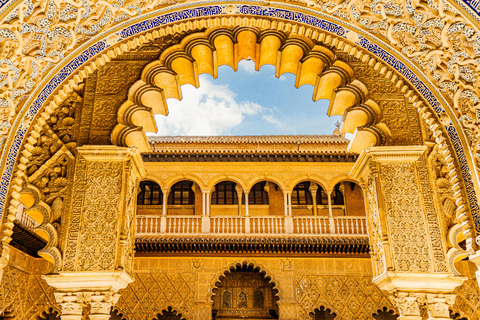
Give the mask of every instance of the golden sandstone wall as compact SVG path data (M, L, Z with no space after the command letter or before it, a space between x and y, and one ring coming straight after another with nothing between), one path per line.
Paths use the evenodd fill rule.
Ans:
M293 312L296 319L310 319L307 314L317 308L323 306L337 313L337 319L352 320L374 319L370 316L380 308L394 309L385 296L372 282L371 259L339 258L267 258L261 257L249 258L217 257L137 257L135 260L134 282L121 292L121 298L114 308L127 320L150 320L169 306L181 313L187 319L207 319L214 284L229 267L246 262L260 268L271 280L279 291L279 305L282 312ZM58 312L60 309L53 296L53 289L46 284L41 275L47 272L51 266L45 260L32 258L12 248L10 265L6 267L0 292L0 310L8 310L7 314L15 320L32 320L43 319L47 313ZM471 320L480 319L480 303L478 286L475 278L471 278L455 291L457 297L452 312ZM467 262L462 262L458 269L469 273Z

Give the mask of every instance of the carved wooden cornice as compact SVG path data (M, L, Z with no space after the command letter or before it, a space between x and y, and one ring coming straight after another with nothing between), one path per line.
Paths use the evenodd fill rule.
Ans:
M224 235L220 236L210 235L193 236L185 235L157 235L155 236L137 236L135 246L137 256L176 254L187 255L205 254L252 255L298 255L303 256L307 255L322 256L346 256L369 257L369 244L367 236L253 236L242 236Z

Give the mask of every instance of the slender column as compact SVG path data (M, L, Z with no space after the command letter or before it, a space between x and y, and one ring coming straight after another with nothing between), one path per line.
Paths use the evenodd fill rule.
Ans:
M242 210L242 199L243 191L241 186L237 184L235 188L237 194L238 202L238 214L239 216L243 215Z
M168 200L169 190L165 191L161 190L163 191L163 198L162 215L165 216L166 216L168 212Z
M331 192L327 192L328 209L329 215L329 219L330 233L332 234L336 233L334 220L333 216L332 205L331 196Z
M390 300L395 304L399 311L400 315L398 320L422 320L421 311L421 307L423 306L425 299L424 294L417 294L406 292L397 292L389 296Z
M244 196L245 194L245 233L249 234L250 232L250 223L249 210L248 199L249 201L248 195L249 197L249 193L245 191Z
M317 206L316 196L318 191L318 186L316 183L312 182L309 189L310 192L312 197L313 207L313 215L316 216L318 215Z
M288 216L288 197L287 193L284 193L284 215L287 216Z
M288 201L288 215L291 216L292 216L292 197L291 199L292 194L290 193L287 195L288 199L287 197Z
M210 198L211 195L210 192L207 192L206 197L206 211L208 216L210 216L211 201Z
M208 191L203 191L202 194L202 206L203 210L202 221L202 233L210 233L211 226L210 211L210 192Z
M166 217L168 212L167 210L168 202L168 196L169 192L168 190L166 191L162 190L163 195L162 204L162 215L160 219L160 233L166 233L167 229L167 221Z
M106 320L110 319L111 307L117 303L120 297L120 293L108 292L97 292L91 293L86 295L87 299L90 300L91 311L90 312L90 320Z
M85 307L85 303L83 301L83 293L79 292L74 293L71 292L67 293L54 293L56 301L60 306L62 310L61 320L81 320L82 318L83 308Z
M290 234L294 233L294 227L292 215L291 204L291 192L285 192L284 194L285 214L284 220L285 228L285 233Z

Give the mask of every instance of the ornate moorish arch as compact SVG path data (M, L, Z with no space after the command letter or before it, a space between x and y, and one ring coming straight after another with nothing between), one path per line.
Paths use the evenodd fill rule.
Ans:
M437 117L445 116L447 109L439 107L440 101L435 99L434 92L427 90L423 83L404 78L388 65L396 66L400 63L404 67L408 66L392 55L384 64L381 59L388 55L386 51L365 52L360 45L365 43L350 43L349 39L354 31L348 29L344 26L299 11L297 16L281 15L283 8L266 13L258 10L259 6L249 7L243 5L218 7L212 6L183 9L177 15L169 14L163 17L175 17L180 20L171 26L155 29L159 17L151 20L152 24L144 23L141 30L133 26L128 26L121 32L126 36L125 43L121 42L106 48L98 57L94 57L90 65L70 75L72 79L55 94L43 111L39 110L42 102L48 98L45 94L38 96L37 102L31 105L28 114L33 115L37 110L40 114L30 131L26 125L22 127L24 131L17 131L17 138L21 140L22 136L29 135L21 153L20 164L28 163L28 150L31 150L40 134L42 122L49 118L69 92L73 91L84 78L111 59L138 47L156 37L181 32L187 30L196 30L208 27L226 26L230 28L239 24L258 28L263 25L274 30L287 30L298 37L311 38L321 43L362 61L378 72L408 97L427 124L428 129L447 160L449 168L449 177L456 196L457 214L465 222L470 218L469 211L475 219L477 204L474 200L476 194L468 191L474 187L468 167L463 165L468 160L460 145L450 139L452 134L459 136L452 121L445 128ZM473 253L475 244L473 240L474 234L470 223L462 223L471 253ZM150 111L141 106L132 108L133 104L129 103L126 108L131 109L130 118L120 117L119 122L133 119L136 112L140 111L140 115ZM11 186L15 200L17 190L21 190L21 179ZM5 172L3 181L8 181L13 169L13 162ZM143 104L138 98L147 93L142 89L139 94L132 94L132 99ZM11 157L19 153L19 145L14 145L10 151ZM124 136L128 136L130 132L141 133L139 128L127 128ZM207 19L202 16L226 14L222 19L217 18ZM15 211L18 203L14 201L9 208L10 213ZM117 142L135 146L136 138L129 143L121 139ZM15 174L20 177L25 169L20 165ZM193 13L200 15L199 19L191 20ZM163 88L153 88L152 92L161 92ZM404 75L408 69L396 69ZM139 87L134 85L131 91L136 93ZM432 99L438 103L432 110ZM464 184L466 192L462 191L462 184ZM176 58L186 59L177 54ZM417 92L420 87L426 90ZM140 31L145 31L140 35L136 34ZM273 20L272 16L281 17ZM352 90L346 90L348 95ZM460 171L463 176L459 176Z
M188 5L168 8L164 16L156 16L146 22L136 22L155 15L146 16L112 28L106 33L87 42L62 63L55 66L53 71L45 79L19 109L13 128L9 133L3 154L4 171L1 182L4 193L0 194L0 206L4 211L9 190L13 198L9 203L9 215L15 211L18 197L22 190L22 178L29 160L29 153L34 148L37 138L41 136L41 127L68 95L76 89L86 77L111 59L138 47L151 37L190 30L195 30L212 22L214 26L234 26L240 23L265 23L280 29L285 28L289 31L301 36L313 37L325 44L363 61L403 91L427 124L427 130L439 147L445 158L446 165L451 169L448 173L465 236L468 240L469 251L473 254L476 249L475 241L475 232L472 228L476 218L478 205L475 192L477 177L472 150L459 122L455 117L455 110L449 106L449 101L438 92L435 83L416 68L415 62L411 62L386 44L382 40L349 24L321 14L317 11L291 5L273 4L267 6L259 5L220 5L188 7ZM450 65L456 81L469 81L468 67L460 69L456 60ZM462 95L470 94L470 101L476 101L471 89L459 92L456 100L465 99ZM441 15L452 10L441 5L437 8ZM8 241L9 224L7 221L4 241ZM20 20L31 14L27 11L19 13ZM2 44L2 51L9 56L6 44ZM29 65L34 76L36 68L31 61ZM440 71L432 75L432 79L446 73ZM350 8L355 16L356 6L352 4ZM21 92L16 89L12 93L16 97ZM468 61L460 61L462 66L471 63ZM379 14L385 16L393 13L389 11ZM18 74L14 72L11 81L13 88L13 80ZM91 23L96 29L100 26ZM434 66L439 61L433 60Z
M406 84L393 72L389 72L387 66L380 62L382 58L388 65L398 66L399 62L402 67L398 70L407 77L414 86L423 93L430 105L434 107L437 115L445 118L450 112L448 106L445 110L440 105L449 105L441 97L435 98L435 94L408 69L406 64L387 52L375 47L374 43L363 36L361 31L354 28L349 30L335 23L325 20L321 20L312 16L299 11L297 15L293 15L282 9L263 11L257 6L251 7L241 6L235 7L208 7L194 9L189 11L182 10L181 13L171 14L155 19L143 24L125 28L120 32L105 38L82 54L88 54L97 53L99 48L113 48L108 54L101 56L93 63L85 68L70 81L63 89L59 91L60 97L65 95L82 77L120 52L124 51L138 43L138 39L115 48L109 44L122 39L118 36L130 37L139 32L153 27L157 24L167 24L171 19L176 20L184 18L190 18L194 15L215 15L224 13L231 14L239 13L245 15L265 15L269 17L276 16L287 19L296 20L322 28L330 32L335 32L344 39L338 40L331 36L325 38L333 45L352 54L359 54L357 47L348 43L349 39L359 40L356 44L376 54L379 60L369 60L374 68L378 69L400 87ZM476 179L474 170L467 170L472 168L470 153L462 151L462 147L457 142L457 136L465 147L465 142L455 118L451 118L452 122L447 125L447 132L455 142L455 150L460 163L471 211L476 217L476 205L474 187ZM67 77L68 70L72 71L85 62L85 55L83 55L63 69L65 72L60 73L45 87L41 86L44 90L35 103L26 102L30 107L28 111L24 108L23 114L28 116L22 123L28 122L38 111L48 96L48 92L52 92L62 78ZM3 186L9 185L14 163L10 161L3 176ZM10 134L10 140L22 141L28 126L21 125L22 130L16 132L15 137ZM429 112L427 107L419 105L420 110L425 118L435 117L433 113ZM14 144L9 152L9 159L13 159L18 153L18 144ZM418 99L407 85L406 92L407 96L411 96L414 101ZM53 101L46 110L53 110L57 102ZM188 23L181 25L178 29L172 28L178 30L188 27ZM442 126L437 124L434 128L438 130ZM318 13L311 10L307 10L308 13ZM42 114L48 117L48 112ZM474 173L473 180L470 173ZM460 208L464 204L460 203ZM434 122L433 118L430 123Z
M232 272L238 267L245 266L249 267L253 267L254 270L258 270L260 273L264 275L265 279L269 279L268 282L274 284L273 289L277 291L276 295L279 299L279 301L282 301L283 291L275 277L273 273L269 272L262 264L257 261L251 260L240 260L242 261L232 262L225 268L221 271L217 273L212 281L210 286L208 290L210 296L215 295L214 290L218 289L218 285L225 276Z

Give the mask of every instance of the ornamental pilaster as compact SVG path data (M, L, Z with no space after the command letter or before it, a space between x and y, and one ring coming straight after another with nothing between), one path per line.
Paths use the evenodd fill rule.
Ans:
M137 187L140 180L146 173L140 154L136 148L121 148L113 146L85 146L77 148L71 205L65 219L66 225L62 251L63 263L59 273L43 276L47 283L54 288L57 301L63 308L62 319L80 319L82 310L86 305L90 306L90 319L102 320L110 318L110 310L119 298L118 291L133 281L133 262Z
M407 306L412 306L406 314L404 319L417 319L418 315L414 311L413 294L421 293L427 300L426 294L449 294L467 279L454 275L447 264L446 239L440 228L438 210L434 196L434 183L430 179L428 164L426 160L427 146L397 146L395 147L373 147L363 151L352 170L351 174L360 181L364 189L373 268L373 282L386 292L397 294L396 301L404 301L397 306L404 311Z

